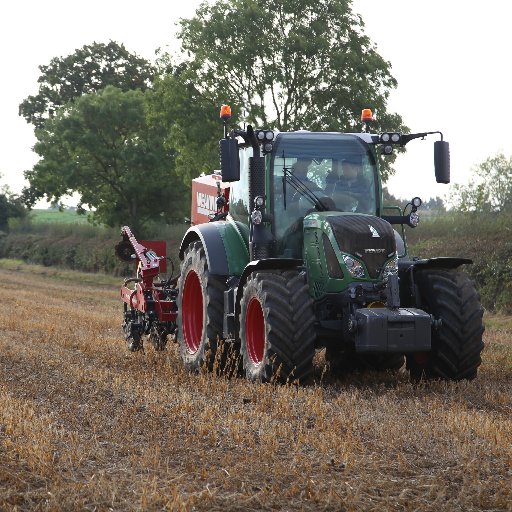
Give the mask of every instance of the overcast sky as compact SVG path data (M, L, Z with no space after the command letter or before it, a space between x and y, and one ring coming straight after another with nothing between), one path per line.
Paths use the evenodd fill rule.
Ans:
M390 94L389 109L398 112L413 132L442 130L451 150L452 182L467 183L471 167L502 150L509 157L512 153L512 105L510 94L512 75L510 68L512 2L505 0L452 2L445 0L394 0L390 3L379 0L353 0L353 10L362 15L367 34L377 46L379 53L392 64L392 74L398 81L398 88ZM0 181L18 193L24 184L23 171L32 167L37 159L31 148L35 142L32 127L18 116L18 106L25 97L38 91L39 65L49 64L50 58L67 56L86 44L111 40L124 44L130 52L153 60L156 47L167 47L170 51L178 50L174 35L178 18L192 16L200 1L175 2L155 0L144 3L132 0L93 0L80 4L59 0L21 0L4 4L0 21L0 50L3 73L0 82L0 173L4 176ZM449 186L435 184L433 165L434 136L424 141L416 140L408 143L408 153L397 158L397 173L387 185L396 196L407 198L417 195L425 198L446 195Z

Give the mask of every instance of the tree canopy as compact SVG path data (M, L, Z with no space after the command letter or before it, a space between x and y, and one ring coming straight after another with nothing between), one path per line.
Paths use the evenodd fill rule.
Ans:
M182 59L174 64L162 57L158 67L128 52L123 45L111 41L107 44L92 43L63 58L53 58L48 66L41 66L39 93L26 99L20 106L20 114L36 127L36 151L42 159L25 174L30 184L23 192L27 206L44 197L57 202L66 194L80 193L81 204L94 208L93 219L111 225L126 222L136 225L160 214L168 219L177 204L189 203L190 178L219 167L218 140L223 132L217 109L226 102L233 106L233 126L243 118L258 127L282 130L359 131L361 108L372 107L378 114L373 130L407 130L398 114L387 112L387 102L390 90L397 86L389 64L379 55L375 46L365 34L362 19L351 12L351 0L277 0L271 3L260 0L218 0L213 4L203 3L192 18L181 20ZM393 155L382 161L383 179L392 173Z
M277 0L270 2L263 0L219 0L212 4L203 3L192 18L181 20L180 39L189 60L190 71L195 73L194 83L198 91L214 102L229 102L247 111L248 121L258 126L278 129L282 131L301 129L336 131L359 131L359 120L362 108L371 107L379 112L376 129L406 130L399 115L387 112L387 101L390 90L397 85L390 72L391 65L378 54L375 46L364 33L364 25L361 17L352 13L350 0ZM386 161L384 175L388 175L390 159Z
M456 184L453 186L451 200L455 208L461 211L466 212L474 211L479 212L512 212L512 157L507 158L503 152L489 158L473 168L471 177L467 185Z
M155 81L153 92L149 97L149 115L151 123L162 128L166 132L165 141L166 147L175 154L176 172L187 185L192 179L203 173L210 173L219 166L219 156L218 141L222 136L222 124L218 117L219 103L199 91L194 80L195 76L190 70L187 65L183 64L174 68L168 66L169 72Z
M53 58L48 65L40 66L41 75L38 80L39 84L39 93L34 96L29 96L20 104L19 111L20 115L37 128L41 128L46 120L54 115L59 109L85 94L99 91L109 85L114 86L124 91L135 89L146 90L151 84L155 75L155 68L146 60L128 52L122 44L111 41L107 44L99 43L84 46L67 57Z
M59 110L57 114L36 131L37 142L34 150L42 157L32 170L24 172L30 186L24 190L25 202L30 205L44 196L55 203L64 195L77 192L81 195L80 206L86 205L93 209L93 220L113 226L128 223L136 230L148 221L159 217L168 221L173 217L182 217L187 214L188 194L186 186L174 173L174 157L163 145L164 133L155 123L151 128L147 121L145 103L145 93L139 90L124 91L108 85L103 91L82 96Z
M11 192L7 186L0 187L0 232L6 232L9 228L9 220L13 218L22 218L26 216L27 212L19 196Z

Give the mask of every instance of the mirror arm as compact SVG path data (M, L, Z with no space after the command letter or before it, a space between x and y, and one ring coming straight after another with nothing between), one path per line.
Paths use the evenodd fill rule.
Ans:
M433 134L440 134L441 138L441 142L443 139L443 133L439 131L433 131L429 132L425 132L412 134L402 134L400 142L401 146L404 146L410 141L417 138L424 138L428 135Z

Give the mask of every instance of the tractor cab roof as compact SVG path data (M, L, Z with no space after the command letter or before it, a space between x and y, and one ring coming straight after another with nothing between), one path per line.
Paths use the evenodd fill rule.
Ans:
M277 134L274 142L273 157L298 158L296 157L313 159L322 158L328 158L335 159L340 161L349 157L360 157L368 155L370 152L369 144L373 142L370 134L363 133L353 134L349 134L337 132L313 132L302 130L293 132L282 132Z

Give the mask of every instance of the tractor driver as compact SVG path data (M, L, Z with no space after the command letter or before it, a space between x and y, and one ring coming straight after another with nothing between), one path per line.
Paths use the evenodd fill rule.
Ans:
M329 197L325 197L326 193L323 189L319 187L317 183L308 177L308 170L313 161L312 159L298 158L296 162L291 167L291 174L306 186L308 190L318 197L320 201L324 203L328 206L334 206ZM303 195L302 192L296 192L292 200L292 202L299 199Z
M298 158L296 162L292 164L291 168L291 172L295 178L299 179L302 182L306 182L306 184L312 183L310 179L309 179L307 175L309 167L312 163L312 159Z
M336 167L326 176L326 186L325 190L335 201L337 206L346 211L354 211L363 212L367 211L370 205L370 184L363 174L362 156L358 155L349 155L341 161L341 169Z

